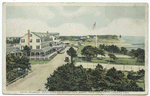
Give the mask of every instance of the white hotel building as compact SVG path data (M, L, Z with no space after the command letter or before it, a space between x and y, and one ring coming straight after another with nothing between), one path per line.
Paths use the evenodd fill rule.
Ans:
M30 32L30 30L28 30L28 33L23 36L20 40L20 50L23 50L26 45L29 47L30 47L31 51L30 49L30 56L28 56L28 58L33 59L48 59L55 54L61 50L65 48L65 46L61 41L59 38L59 33L50 33L47 31L46 33L40 32Z

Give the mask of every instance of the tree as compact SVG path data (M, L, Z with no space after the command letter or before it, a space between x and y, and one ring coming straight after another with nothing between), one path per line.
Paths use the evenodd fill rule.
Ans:
M20 59L20 66L19 67L25 72L26 69L29 70L31 69L31 63L29 63L29 59L26 57L22 56Z
M126 55L128 51L125 47L121 47L121 51L120 52L125 55Z
M23 52L25 52L26 56L30 56L30 51L31 49L26 45L24 48Z
M95 54L96 58L97 56L100 52L100 50L96 47L94 48L93 49L93 50Z
M99 49L105 49L105 45L104 44L100 44L99 47Z
M129 54L127 55L134 57L135 57L135 52L137 51L133 49L127 53Z
M106 85L107 87L107 84L104 79L105 73L104 69L103 71L103 66L99 64L98 64L95 69L95 71L94 69L91 73L92 77L91 75L91 80L93 83L93 88L95 88L97 90L102 90Z
M89 46L85 46L81 51L81 54L86 56L87 60L89 60L90 61L93 56L94 58L95 54L94 49L90 44Z
M95 69L96 70L102 71L103 70L103 66L99 64L98 64Z
M75 49L72 47L71 46L69 50L67 50L67 53L70 57L71 55L71 63L73 63L73 57L76 57L77 55Z
M97 35L98 39L102 39L102 36L101 35Z
M145 53L142 53L138 56L137 61L140 62L145 62Z
M13 71L15 64L14 55L12 54L8 54L6 57L6 80L9 82L15 79L16 77L16 76Z
M62 66L57 68L58 69L54 71L54 73L47 78L47 83L45 85L47 90L48 88L48 91L88 91L92 90L90 86L88 85L87 78L86 70L81 66L77 67L72 64L68 64L70 63L66 64Z
M117 58L114 54L108 54L108 56L114 60L118 59Z
M99 54L102 56L105 56L105 54L104 50L100 49L102 50L99 50Z

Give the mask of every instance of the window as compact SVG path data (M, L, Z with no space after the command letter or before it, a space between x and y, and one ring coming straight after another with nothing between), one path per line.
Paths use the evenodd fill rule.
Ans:
M30 37L32 37L32 34L30 34Z
M40 39L36 39L36 42L40 42Z
M32 39L30 39L30 44L32 41Z
M30 49L32 49L32 46L30 46Z
M40 49L40 46L36 46L36 49Z
M25 39L21 39L21 43L25 43Z

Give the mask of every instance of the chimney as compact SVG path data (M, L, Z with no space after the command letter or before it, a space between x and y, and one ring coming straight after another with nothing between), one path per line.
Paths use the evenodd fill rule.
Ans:
M48 35L48 30L47 33Z
M28 30L28 47L30 47L30 30Z

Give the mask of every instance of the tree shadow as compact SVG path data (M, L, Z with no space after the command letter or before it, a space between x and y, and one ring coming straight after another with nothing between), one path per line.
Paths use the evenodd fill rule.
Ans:
M105 61L113 63L115 63L115 61L109 60L105 60Z
M103 58L96 58L99 60L103 60Z
M78 57L79 59L85 61L92 62L92 59L89 59L85 57Z

